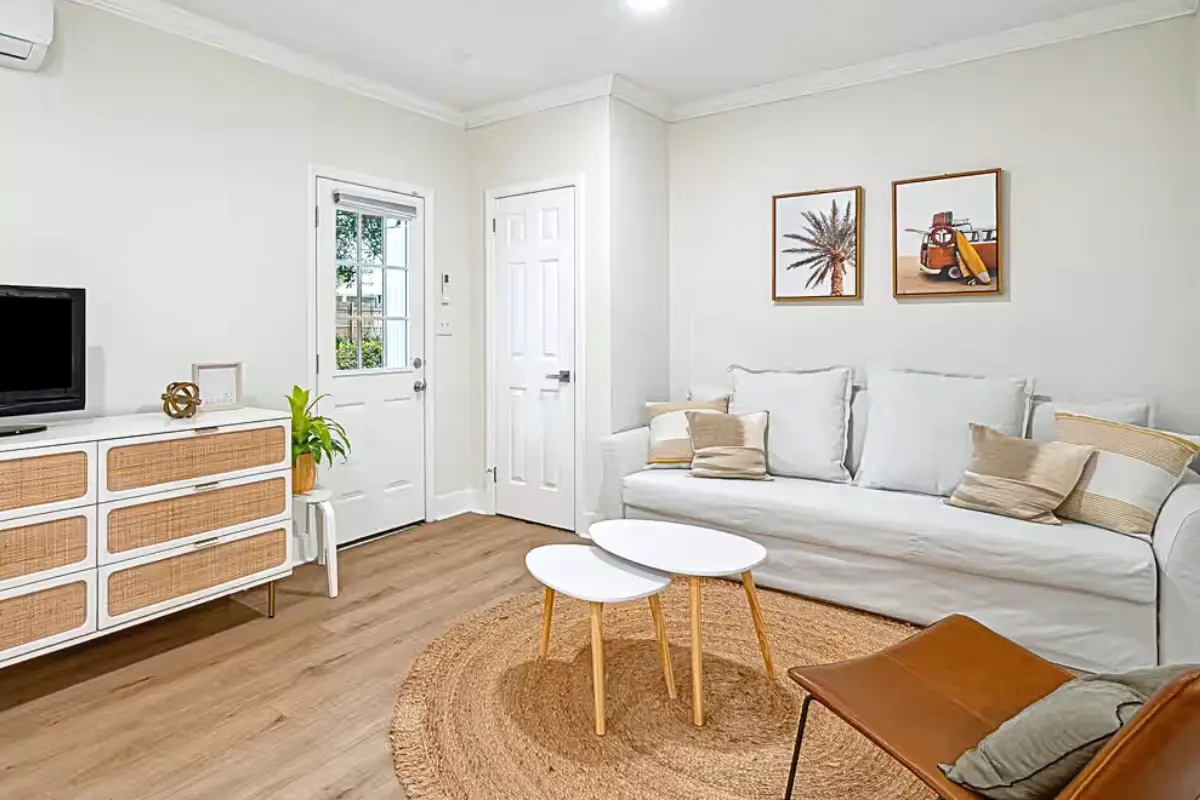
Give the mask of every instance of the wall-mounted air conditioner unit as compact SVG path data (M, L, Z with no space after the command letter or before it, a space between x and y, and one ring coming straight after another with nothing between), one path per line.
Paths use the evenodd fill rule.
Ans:
M54 9L53 0L0 0L0 66L32 71L41 66L53 38L54 22Z

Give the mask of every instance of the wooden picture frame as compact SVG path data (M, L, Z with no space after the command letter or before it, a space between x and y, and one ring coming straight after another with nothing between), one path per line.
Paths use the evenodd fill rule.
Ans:
M893 294L894 298L995 296L1003 294L1005 284L1003 198L1003 169L996 168L894 181L892 186Z
M779 303L822 301L861 300L863 295L863 210L864 190L861 185L778 195L772 197L772 300ZM842 234L853 232L850 257L842 261L833 261L817 252L813 245L815 237L820 240L808 215L830 221L838 201L837 214Z
M242 362L231 362L227 363L195 363L192 367L192 382L200 387L201 404L198 412L218 410L241 409L243 402L244 370Z

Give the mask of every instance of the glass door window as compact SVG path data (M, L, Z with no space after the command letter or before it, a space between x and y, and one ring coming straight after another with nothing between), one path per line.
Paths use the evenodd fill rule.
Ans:
M409 370L409 220L368 214L338 207L336 215L336 265L335 312L336 362L338 371L391 370Z

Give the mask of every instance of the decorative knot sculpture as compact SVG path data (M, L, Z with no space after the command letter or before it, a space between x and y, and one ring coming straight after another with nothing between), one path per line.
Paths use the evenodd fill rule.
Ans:
M185 419L193 417L201 404L199 387L195 383L187 382L173 382L168 385L165 392L162 396L164 413L175 419Z

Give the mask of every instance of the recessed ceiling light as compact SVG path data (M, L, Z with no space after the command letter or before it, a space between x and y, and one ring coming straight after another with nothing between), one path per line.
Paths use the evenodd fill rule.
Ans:
M641 13L658 11L663 9L669 4L669 0L625 0L626 5L633 10Z

